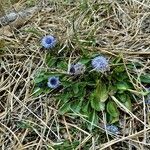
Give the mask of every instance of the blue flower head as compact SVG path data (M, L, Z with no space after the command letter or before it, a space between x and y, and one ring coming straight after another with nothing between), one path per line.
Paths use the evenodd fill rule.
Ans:
M52 76L54 77L49 77L48 80L47 84L48 86L49 87L54 89L58 87L60 84L59 77Z
M75 75L83 74L85 71L85 65L79 62L73 65L71 65L69 72L70 74Z
M111 132L115 134L119 134L119 130L117 126L113 125L107 125L106 127L107 131Z
M54 36L48 35L46 37L45 35L42 39L41 43L43 47L48 49L49 48L53 48L56 44L56 38L52 37Z
M101 56L98 56L93 59L92 60L92 66L94 69L95 70L99 72L104 72L108 70L109 68L108 61L105 57Z

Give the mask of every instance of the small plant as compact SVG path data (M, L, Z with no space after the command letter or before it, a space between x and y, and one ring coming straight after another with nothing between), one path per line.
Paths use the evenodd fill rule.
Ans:
M47 54L46 63L50 67L51 71L43 71L38 74L34 79L35 83L35 87L34 94L37 95L53 92L53 96L55 97L56 101L59 101L59 113L62 115L66 113L72 113L77 115L77 116L81 114L85 116L91 123L87 125L90 130L93 128L93 124L97 124L99 119L102 118L99 112L106 112L107 122L110 125L119 121L120 114L123 113L112 97L114 97L129 110L132 111L132 103L134 103L133 94L135 98L137 95L133 91L135 90L134 87L130 81L129 77L127 73L124 65L120 57L108 61L105 56L99 55L95 55L91 54L86 56L80 57L77 62L70 65L68 65L69 60L66 56L62 57L58 57L54 54ZM141 82L145 81L146 83L148 75L146 76L141 76ZM133 65L131 64L127 64L127 69L132 69ZM113 126L110 126L109 129L113 130ZM57 91L49 89L56 89L57 87ZM117 128L116 126L115 132Z

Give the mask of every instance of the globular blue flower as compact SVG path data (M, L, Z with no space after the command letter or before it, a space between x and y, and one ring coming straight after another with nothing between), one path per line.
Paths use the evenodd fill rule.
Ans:
M93 59L92 60L92 65L93 69L99 72L104 72L108 70L109 68L108 60L104 57L102 56L98 56Z
M107 125L106 127L107 131L111 132L115 134L119 134L119 130L117 126L113 125Z
M52 76L54 77L49 77L48 80L47 84L48 86L49 87L54 89L58 87L60 84L59 77Z
M42 39L41 43L43 47L48 49L49 48L53 48L56 44L56 38L52 37L54 36L48 35L46 37L45 35Z
M70 74L75 75L83 74L85 71L85 67L86 69L85 65L79 62L75 64L72 64L69 71Z

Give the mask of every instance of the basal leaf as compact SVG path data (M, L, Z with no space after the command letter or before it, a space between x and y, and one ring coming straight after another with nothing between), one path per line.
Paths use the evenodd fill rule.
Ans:
M124 93L120 94L117 93L118 100L122 102L123 103L125 103L129 97L128 95Z
M114 117L110 115L108 117L107 115L107 120L109 124L112 124L119 121L119 116L115 117Z
M116 85L118 90L120 90L125 91L129 89L129 85L125 82L121 81L123 82L118 82L117 85Z
M74 95L76 97L84 97L85 92L86 94L86 88L85 90L86 83L84 82L76 82L78 83L71 84L71 88L73 89Z
M79 87L80 89L79 84L80 83L75 83L77 84L73 84L72 87L75 95L76 94L79 92Z
M115 118L119 116L119 111L118 111L116 103L112 101L109 101L107 104L107 111L109 114L110 115L113 117L115 117Z
M95 99L93 99L95 98L91 99L90 103L91 101L91 107L97 111L100 111L101 110L99 104L99 102Z
M89 112L88 109L89 111L89 100L88 102L84 102L82 107L82 111L86 114L90 113Z
M95 95L97 99L99 99L100 102L105 102L108 98L108 91L105 84L103 82L99 81L98 80L97 85Z
M100 101L101 100L97 99L98 98L92 95L90 100L91 104L91 106L94 110L99 111L101 111L105 109L105 103Z
M128 110L132 111L132 105L130 97L129 96L125 103L122 103L125 105Z

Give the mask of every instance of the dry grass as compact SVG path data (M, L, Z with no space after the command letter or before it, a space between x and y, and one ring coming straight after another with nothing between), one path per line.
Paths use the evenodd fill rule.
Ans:
M72 146L77 141L79 142L75 149L88 149L92 150L101 149L118 149L122 150L129 149L150 149L150 107L145 105L144 98L137 100L133 112L129 111L124 107L115 98L114 100L125 113L120 120L121 135L109 137L99 125L94 133L90 133L81 123L86 119L81 116L76 121L73 116L59 116L57 104L51 95L42 95L36 98L32 96L32 80L39 69L48 68L44 61L47 52L40 48L40 35L51 34L56 35L59 45L56 50L63 54L80 54L83 48L90 52L95 51L108 54L110 57L118 55L123 55L124 63L131 62L140 61L144 69L135 71L137 78L140 73L147 71L149 72L150 63L149 59L150 53L150 0L115 0L111 2L108 0L77 0L76 2L69 0L49 0L49 2L35 2L34 0L32 4L43 5L42 10L38 13L24 25L17 29L11 30L12 36L1 35L0 38L5 40L6 50L1 56L1 64L0 101L0 149L5 150L19 150L28 149L26 150L51 149L55 145L61 145L62 140L68 140ZM16 6L22 9L28 7L29 1L20 1ZM137 82L135 85L137 92L142 86L136 78ZM132 83L133 78L128 71ZM100 124L106 121L101 119ZM94 40L95 44L91 44ZM60 150L64 148L60 146ZM105 113L103 117L105 120ZM72 149L71 147L67 149Z

